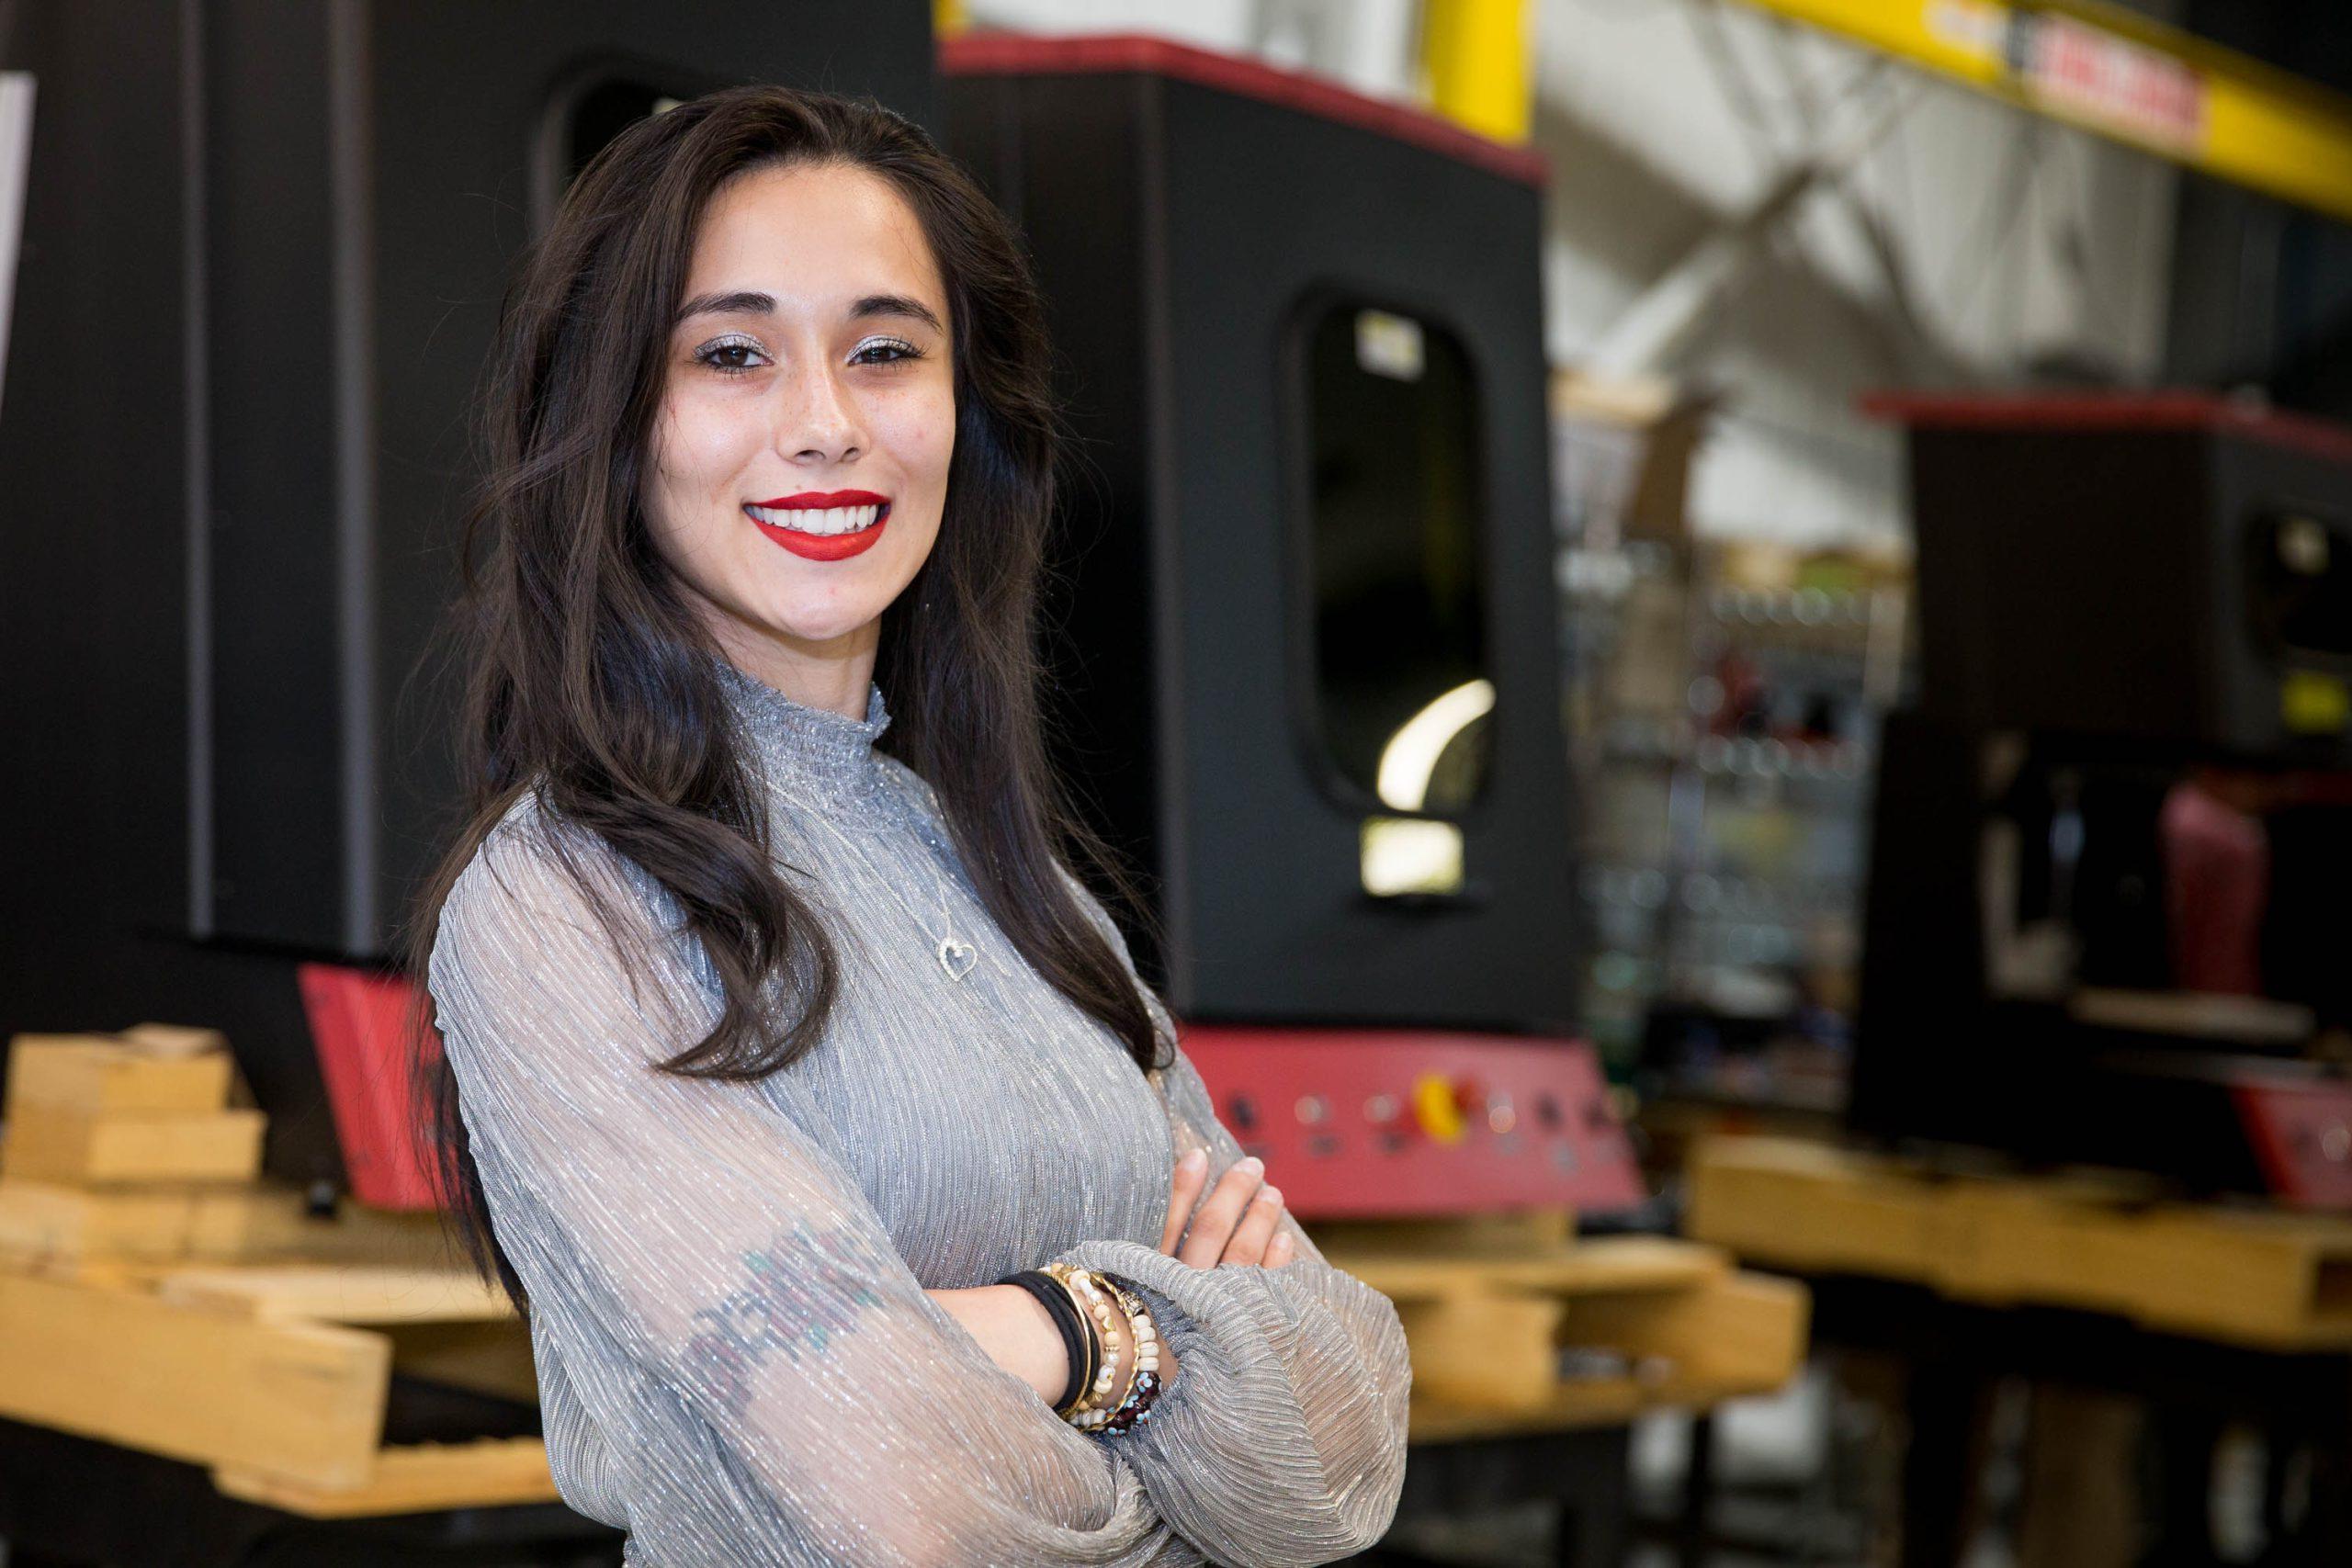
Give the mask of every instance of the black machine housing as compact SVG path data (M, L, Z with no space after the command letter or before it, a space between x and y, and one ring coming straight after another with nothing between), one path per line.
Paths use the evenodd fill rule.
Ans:
M2270 1190L2286 1163L2327 1153L2291 1147L2266 1122L2277 1104L2323 1107L2319 1128L2338 1118L2352 1043L2352 907L2343 899L2352 853L2352 433L2190 396L2150 400L1916 400L1890 405L1908 423L1918 553L1922 679L1917 707L1887 721L1873 818L1851 1121L1881 1137L1985 1144L2038 1160L2111 1163L2165 1172L2203 1190Z
M1539 284L1541 167L1408 110L1157 39L951 40L943 85L951 146L1023 227L1038 270L1084 456L1063 512L1060 680L1054 710L1068 774L1087 782L1090 810L1157 884L1169 949L1138 955L1187 1018L1274 1023L1367 1023L1565 1032L1575 1010L1575 941ZM1493 687L1492 713L1455 733L1421 808L1399 807L1373 788L1374 754L1425 703L1480 679ZM1408 896L1368 892L1363 863L1366 821L1398 818L1452 826L1463 843L1460 884Z

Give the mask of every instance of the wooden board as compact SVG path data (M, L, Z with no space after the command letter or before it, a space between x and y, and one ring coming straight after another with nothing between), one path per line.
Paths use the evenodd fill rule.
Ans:
M272 1266L179 1268L162 1274L155 1282L156 1293L165 1301L280 1321L306 1320L353 1325L498 1321L514 1316L508 1298L470 1273L448 1269L383 1268L352 1264L293 1263Z
M214 1483L226 1495L311 1517L354 1517L441 1509L559 1501L541 1438L485 1438L474 1442L390 1447L378 1454L373 1477L362 1485L340 1489L308 1486L274 1474L226 1466L214 1469Z
M6 1103L11 1120L25 1108L43 1107L94 1116L138 1112L200 1113L228 1107L234 1068L227 1050L207 1043L194 1050L114 1036L18 1034L10 1044Z
M1567 1295L1689 1289L1728 1272L1729 1256L1723 1249L1665 1237L1634 1236L1588 1239L1523 1255L1500 1258L1462 1258L1439 1255L1408 1256L1335 1248L1322 1244L1317 1231L1317 1243L1327 1261L1397 1302L1430 1299L1466 1292L1538 1292Z
M2269 1349L2330 1349L2352 1347L2352 1219L2246 1207L2149 1201L2144 1180L2085 1174L2053 1177L1935 1174L1829 1145L1770 1138L1723 1136L1703 1140L1691 1151L1688 1231L1754 1262L1807 1271L1852 1273L1923 1284L1962 1301L2052 1305L2116 1314L2155 1329Z
M180 1307L141 1292L0 1271L0 1415L196 1462L247 1467L323 1487L352 1487L370 1479L381 1434L390 1366L390 1346L380 1336L332 1325L273 1322Z
M258 1176L266 1117L256 1110L220 1110L194 1112L126 1112L92 1115L42 1104L13 1105L5 1140L0 1140L0 1175L6 1179L95 1186L180 1181L249 1182Z
M516 1316L503 1291L492 1291L476 1277L448 1269L385 1269L345 1262L288 1262L274 1267L180 1267L155 1278L155 1294L166 1301L278 1321L307 1319L317 1324L470 1324Z
M210 1187L130 1187L104 1190L0 1179L0 1264L44 1268L99 1261L240 1258L301 1249L318 1226L306 1219L300 1192L289 1187L258 1184Z
M1964 1240L1916 1177L1856 1162L1835 1148L1802 1140L1728 1136L1702 1138L1691 1146L1686 1233L1695 1239L1722 1244L1743 1258L1826 1272L1854 1272L1905 1279L1920 1279L1947 1263Z

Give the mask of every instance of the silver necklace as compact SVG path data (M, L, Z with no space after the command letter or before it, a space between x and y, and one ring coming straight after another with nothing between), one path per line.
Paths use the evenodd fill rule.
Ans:
M977 964L978 948L956 936L944 878L936 863L933 867L939 895L944 934L933 933L918 914L917 922L935 941L934 955L950 982L961 982ZM850 848L871 873L875 869L873 860L844 833L830 822L821 811L815 809L798 796L778 791L803 807L806 814ZM913 908L888 877L878 877L899 899L902 906L913 914ZM917 838L930 847L927 840L918 833Z

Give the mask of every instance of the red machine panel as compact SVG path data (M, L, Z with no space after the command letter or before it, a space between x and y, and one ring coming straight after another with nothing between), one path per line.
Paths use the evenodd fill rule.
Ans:
M1645 1196L1634 1152L1611 1109L1592 1049L1582 1041L1427 1031L1186 1026L1182 1042L1209 1090L1220 1119L1283 1190L1286 1207L1305 1218L1430 1215L1566 1206L1589 1213L1632 1207ZM413 990L399 978L346 966L309 963L297 972L354 1193L363 1203L401 1210L435 1206L413 1130L421 1123L402 1043L401 1024Z
M2340 1081L2283 1082L2247 1075L2229 1086L2241 1120L2273 1195L2290 1206L2324 1209L2352 1209L2352 1085Z
M1408 1030L1339 1030L1186 1026L1182 1043L1213 1097L1217 1115L1249 1152L1263 1158L1289 1209L1303 1218L1429 1215L1562 1206L1593 1213L1634 1206L1645 1196L1634 1152L1610 1105L1606 1085L1589 1045L1580 1041Z
M353 1195L362 1203L391 1210L428 1210L437 1207L417 1135L424 1113L414 1091L403 1032L406 1011L414 998L414 988L401 977L347 965L306 962L296 969L300 987ZM437 1033L427 1049L438 1050Z

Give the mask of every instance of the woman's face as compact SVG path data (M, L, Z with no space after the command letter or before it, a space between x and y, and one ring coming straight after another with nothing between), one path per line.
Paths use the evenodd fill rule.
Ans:
M774 684L864 710L865 683L882 615L922 566L939 532L955 432L951 328L943 284L915 215L888 181L859 167L804 164L743 174L714 194L696 240L687 285L670 339L663 396L641 498L657 546L730 658Z

